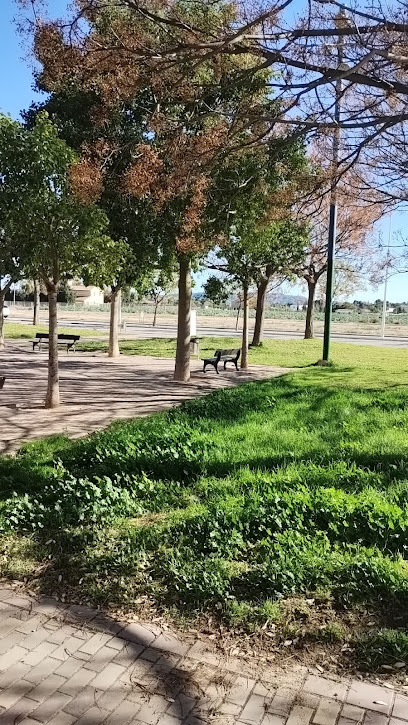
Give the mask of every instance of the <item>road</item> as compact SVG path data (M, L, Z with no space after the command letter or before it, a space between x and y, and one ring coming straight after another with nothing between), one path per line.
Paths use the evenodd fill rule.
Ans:
M408 337L387 337L383 339L377 336L358 335L333 333L332 341L364 345L370 345L386 347L403 348L408 348ZM126 334L131 338L139 339L157 337L167 338L176 337L177 330L176 325L159 325L155 327L145 324L127 322L126 327ZM60 321L61 326L72 327L80 329L95 329L108 332L109 328L109 321L64 319ZM241 337L241 331L236 331L232 328L220 327L206 327L200 329L199 324L197 334L201 337L209 336L214 337ZM303 339L303 333L294 331L287 332L266 330L263 335L267 339ZM14 317L12 322L27 323L26 319ZM48 324L48 319L42 316L40 324ZM316 334L315 338L322 338L322 334Z

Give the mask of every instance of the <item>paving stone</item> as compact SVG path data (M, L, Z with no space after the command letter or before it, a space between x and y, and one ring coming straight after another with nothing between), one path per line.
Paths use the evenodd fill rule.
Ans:
M320 702L315 715L312 722L316 725L335 725L338 716L340 711L341 705L340 703L334 700L330 700L323 698Z
M130 720L136 716L140 709L139 705L132 701L125 699L110 715L106 721L106 725L126 725Z
M177 718L170 715L166 713L165 713L161 716L160 721L160 725L180 725L180 720ZM219 719L218 722L220 722Z
M48 657L57 649L58 645L50 642L44 641L39 646L32 650L23 658L23 662L33 667L37 665L47 657Z
M64 681L63 685L59 688L63 693L74 696L76 695L92 681L95 677L95 673L82 667L82 668L75 673L70 679Z
M242 707L233 703L226 701L221 704L219 708L219 713L227 715L238 716L242 709Z
M393 717L408 720L408 697L401 695L396 695L395 702L392 712Z
M26 679L35 684L39 683L48 676L55 671L59 665L59 661L54 659L50 657L43 661L39 663L36 667L32 668L30 672L26 675Z
M393 692L385 688L353 679L347 697L347 703L386 714L390 713L392 703L394 695ZM378 704L383 702L386 704Z
M226 699L231 702L238 705L244 706L247 700L251 694L253 689L255 685L255 680L241 676L238 676L233 683L231 688L227 695Z
M58 602L54 599L47 597L40 597L38 601L36 601L33 607L32 612L47 615L48 617L52 617L56 614L63 611L68 607L64 603Z
M52 696L48 698L38 707L33 711L32 716L37 720L43 723L48 722L55 713L64 708L71 699L69 696L59 692L55 692Z
M64 616L67 621L79 622L83 623L86 622L90 622L98 616L98 611L94 610L89 607L82 605L70 605L65 609Z
M351 720L347 718L341 717L340 717L337 725L355 725L355 720Z
M97 675L92 684L95 689L100 689L105 690L109 688L116 680L124 674L125 668L121 666L116 664L110 663Z
M41 625L30 634L26 635L21 643L23 647L30 650L34 649L49 637L49 630Z
M295 704L305 707L308 707L312 709L316 709L319 706L320 700L319 696L307 692L301 691L296 697Z
M79 648L79 652L83 652L88 654L93 655L105 645L112 637L106 634L98 632L96 633L87 641Z
M112 687L107 690L103 693L98 701L103 709L111 711L115 710L118 707L122 700L126 699L132 691L131 686L125 684L117 680Z
M292 710L286 725L309 725L311 719L313 715L313 709L296 705L295 705Z
M62 644L72 637L76 629L70 625L63 625L50 633L46 641L61 645Z
M24 718L24 720L20 721L19 719L18 724L19 725L38 725L38 721L34 720L30 718Z
M284 725L286 719L282 716L271 713L266 713L262 721L262 725Z
M27 609L31 609L35 604L35 600L25 596L16 594L11 594L7 599L7 604L20 608Z
M103 723L109 714L107 711L102 710L96 706L87 711L78 721L77 719L76 725L97 725L95 724Z
M155 640L156 636L151 630L144 626L140 624L136 623L132 623L123 628L119 634L119 638L127 640L135 643L144 647L148 647Z
M76 694L62 709L71 715L77 717L81 717L84 713L97 704L101 693L96 691L92 686L88 686L74 694Z
M94 671L95 672L99 672L103 670L112 660L115 656L116 650L113 649L106 646L102 646L94 655L90 656L90 659L84 663L83 663L86 668ZM115 664L120 664L119 662L115 662ZM121 665L125 667L129 665Z
M278 688L274 697L270 705L268 706L267 711L274 714L281 715L289 715L291 709L295 700L296 696L296 691L284 688Z
M365 717L364 721L364 725L388 725L389 721L388 717L386 715L371 711L367 711Z
M188 716L193 710L197 704L197 700L181 692L170 705L168 709L168 713L173 716L178 717L182 719Z
M309 675L303 687L304 691L321 696L326 698L335 699L342 701L346 698L347 686L344 682L333 681L326 678L320 677L313 675Z
M59 661L55 661L56 663L58 662L57 667L55 670L55 674L59 675L68 679L74 675L79 669L84 666L84 662L81 660L74 657L71 657L61 663Z
M135 721L139 721L147 725L157 725L157 724L161 718L162 714L160 711L155 711L151 708L149 704L145 704L147 705L142 705L135 715L134 718ZM113 720L111 725L114 725Z
M240 720L243 722L252 724L253 723L260 723L265 713L265 698L260 695L251 694L240 716Z
M269 683L265 683L258 681L255 685L253 690L253 694L257 694L272 699L276 693L276 688L272 688Z
M0 715L0 721L1 725L14 725L29 715L35 707L36 703L31 699L24 697L20 697L15 703L12 707Z
M123 642L124 648L116 654L115 653L112 662L118 664L127 668L135 663L144 650L144 646L128 643ZM107 649L111 649L110 645Z
M23 633L28 634L37 630L39 626L44 625L44 618L38 615L34 616L31 616L24 621L20 621L20 623L16 630Z
M162 656L162 652L152 647L146 647L148 648L144 648L140 656L140 658L149 662L156 663ZM129 642L128 646L135 646L130 643Z
M19 680L0 693L0 706L7 709L12 707L15 703L26 695L32 688L32 684L26 680ZM35 706L34 702L32 710Z
M15 682L22 679L26 679L26 676L31 669L29 665L23 664L22 662L18 662L7 669L0 677L0 689L2 690L7 688Z
M9 651L14 645L18 645L25 637L24 633L14 630L0 640L0 656Z
M75 724L76 719L75 717L64 712L61 712L57 714L46 724L49 725L73 725L74 722Z
M10 632L15 629L21 624L21 620L15 617L8 617L0 622L0 639L6 635Z
M66 684L66 680L62 677L58 676L54 674L52 674L38 684L35 688L30 691L29 696L32 699L41 702L45 699L49 697L57 690L61 687Z
M191 646L185 644L175 637L166 633L163 633L156 638L154 642L154 648L163 651L180 655L185 655Z
M354 706L355 705L344 704L341 713L342 717L358 723L362 721L364 714L364 710L361 708Z
M407 720L403 720L392 717L389 722L389 725L406 725Z
M56 659L63 660L67 659L81 647L83 643L83 639L76 636L73 636L62 642L60 646L54 651L53 656ZM83 652L80 656L85 660L89 660L89 655Z
M4 671L17 662L21 660L28 652L20 646L16 645L7 652L0 656L0 671Z

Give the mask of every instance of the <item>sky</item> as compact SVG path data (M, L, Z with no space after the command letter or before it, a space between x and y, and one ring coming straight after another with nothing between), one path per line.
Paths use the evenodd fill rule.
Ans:
M41 100L45 97L35 92L33 85L33 75L34 63L30 50L19 35L14 21L17 14L17 8L14 0L0 0L0 59L2 71L0 75L0 111L18 120L21 110L28 108L32 102ZM387 299L393 301L408 301L408 274L399 274L389 279ZM372 288L368 283L365 289L358 290L353 293L352 299L362 299L370 301L383 297L383 286ZM67 0L48 0L48 9L50 17L60 17L64 15L69 4ZM397 236L400 231L404 232L408 222L408 212L395 212L393 220L393 236ZM389 217L380 222L378 229L382 231L383 239L388 240ZM203 281L208 275L204 273L198 275L196 282L196 289L200 289ZM295 294L305 294L305 289L301 284L292 288Z

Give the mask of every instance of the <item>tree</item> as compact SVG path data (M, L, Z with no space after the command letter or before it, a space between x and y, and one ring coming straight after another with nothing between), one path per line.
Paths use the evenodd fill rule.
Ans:
M368 243L375 223L381 213L381 207L368 203L358 197L351 196L350 191L347 187L347 176L337 190L338 202L336 248L336 265L339 273L337 279L341 273L343 278L357 275L367 271L372 259L372 252ZM310 223L310 241L305 264L299 265L297 272L306 282L308 290L308 299L306 311L305 339L313 339L313 317L316 291L318 283L325 276L327 269L328 235L329 227L329 197L325 195L322 199L316 200L301 210L302 216L306 214Z
M57 294L62 283L75 276L82 277L93 266L98 268L100 275L102 269L109 275L116 264L116 251L112 240L105 235L106 219L103 213L93 205L81 203L72 192L69 179L70 170L75 158L73 151L58 137L55 129L46 114L40 114L32 130L28 131L16 122L2 119L11 129L6 146L2 143L0 153L7 194L12 203L10 211L5 220L5 235L24 248L23 264L25 271L38 273L47 291L49 310L49 351L47 392L45 403L46 407L56 407L60 404L58 361L58 343Z
M156 326L158 307L165 299L173 288L175 283L174 275L161 271L156 273L151 281L151 283L146 290L145 295L154 302L154 313L152 326Z
M205 299L210 300L216 307L226 303L231 293L231 289L226 280L212 274L203 285Z
M216 168L244 149L262 143L269 132L260 119L260 111L270 118L276 110L277 102L270 98L269 83L270 73L260 68L249 72L247 59L227 56L215 61L210 57L196 73L193 63L179 84L179 71L172 68L167 74L162 66L159 70L154 58L141 65L137 53L130 52L142 43L167 44L166 29L132 12L129 3L94 2L81 3L82 31L81 40L77 34L74 49L61 27L45 23L38 27L35 40L37 57L42 65L40 80L46 91L66 93L73 85L94 96L93 119L98 126L99 137L84 149L77 170L78 187L101 194L106 186L111 162L125 147L130 157L119 186L125 194L138 200L151 216L160 215L162 224L162 245L177 263L179 271L179 305L175 379L189 380L191 285L191 265L213 245L226 228L225 204L214 217L206 215ZM132 98L137 103L142 121L142 136L124 144L109 135L110 121ZM219 23L230 23L231 8L228 4L210 7L176 3L179 15L188 23L205 23L208 39ZM107 49L102 63L94 63L93 49L96 44ZM245 187L233 187L226 194L245 194ZM176 30L183 41L184 33L182 22ZM239 87L230 83L236 74L240 77Z
M382 2L345 6L342 0L311 0L293 12L293 1L245 4L235 2L222 6L218 13L211 12L215 5L203 3L204 12L192 12L190 3L175 3L168 0L153 6L131 0L116 0L114 5L108 0L77 0L77 10L63 26L65 33L59 36L57 26L44 23L39 26L36 39L37 47L54 58L59 54L63 62L75 68L79 54L86 59L85 75L103 56L106 93L111 93L109 84L126 81L128 85L152 68L168 87L188 84L192 69L204 76L209 59L215 64L222 64L225 58L243 59L247 75L256 76L260 68L277 69L269 84L283 100L279 114L267 114L254 106L253 113L271 129L282 124L324 135L339 127L339 119L335 117L332 90L337 81L343 80L341 125L347 137L343 153L344 170L353 161L364 162L379 175L382 192L392 198L407 198L405 162L408 83L405 78L406 58L406 19L399 5L391 6ZM104 18L111 32L101 33L93 44L83 31L84 19L92 22L106 8L110 11ZM132 38L116 20L120 10L130 24L139 26L138 38ZM61 72L61 63L49 63L49 77L57 80ZM242 77L238 71L230 78L234 88L239 89ZM339 63L339 47L346 63ZM116 56L116 66L112 68L112 56ZM48 53L52 43L54 52Z
M265 274L265 268L271 268L274 274L282 274L288 267L292 267L302 259L307 241L307 229L300 225L291 221L266 223L262 226L259 222L259 218L256 207L248 208L245 215L235 217L231 230L230 242L217 255L222 263L218 267L226 272L241 286L243 295L243 323L241 365L242 370L248 368L248 305L250 286L259 283L260 275Z
M126 193L123 184L123 176L132 158L132 147L143 141L145 115L147 99L144 94L129 99L118 108L108 112L103 125L104 141L102 141L100 124L95 122L95 113L101 101L95 88L91 91L69 83L68 88L52 93L45 103L33 106L23 114L27 128L32 128L39 113L46 111L56 126L60 137L79 155L83 153L83 161L72 172L72 179L79 197L86 203L93 202L105 213L108 221L108 232L116 246L118 264L111 279L99 278L97 268L93 270L93 279L101 286L108 282L110 289L110 315L108 357L119 357L119 323L122 291L131 286L142 294L153 269L163 268L164 274L171 264L163 237L163 227L157 214L145 200L139 200ZM103 178L97 166L107 148L116 150L103 158ZM37 83L39 90L46 90L39 76Z

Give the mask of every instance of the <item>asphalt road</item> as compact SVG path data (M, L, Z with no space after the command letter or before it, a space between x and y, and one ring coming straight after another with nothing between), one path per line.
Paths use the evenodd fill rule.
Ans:
M408 337L387 337L383 338L375 336L347 334L343 335L334 333L331 338L335 341L364 345L370 345L386 347L408 348ZM126 332L130 338L147 338L160 337L167 338L176 337L177 330L176 325L158 325L154 328L150 325L137 323L126 323L126 331L122 331L122 335ZM80 329L96 329L108 332L110 324L106 321L65 319L60 322L61 326L73 327ZM200 328L198 324L197 335L201 337L220 337L224 336L233 337L240 337L242 333L232 328L218 327L208 327ZM287 332L266 330L263 335L267 339L303 339L303 333L294 331ZM13 322L27 323L27 320L13 317ZM49 319L41 317L41 324L47 324ZM316 334L315 338L323 338L322 334Z

